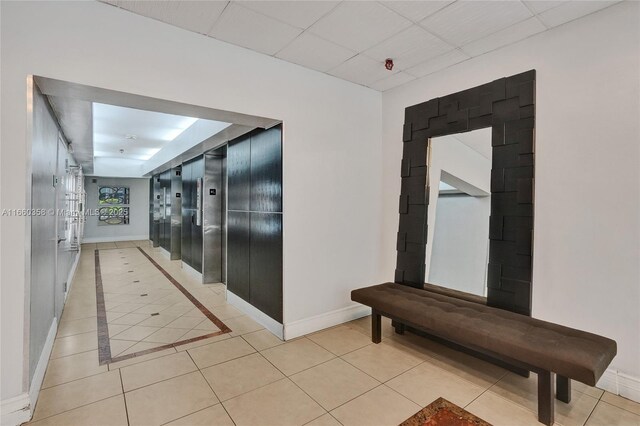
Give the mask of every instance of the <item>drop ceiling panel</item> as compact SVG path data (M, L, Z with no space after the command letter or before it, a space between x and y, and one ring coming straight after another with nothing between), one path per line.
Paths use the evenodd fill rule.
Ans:
M457 46L463 45L496 32L533 16L523 3L512 1L466 1L453 3L431 16L422 21L420 25L449 42Z
M538 15L539 19L549 28L557 26L592 13L617 3L614 1L570 1L548 10Z
M407 70L408 73L417 77L422 77L461 62L470 58L468 55L458 50L454 50L449 52L418 65Z
M366 51L365 55L380 62L384 62L386 58L393 58L395 65L402 70L418 64L427 60L438 56L446 52L454 49L454 47L444 42L417 25L413 25L400 33L386 40L380 44Z
M218 39L263 53L273 55L291 42L300 34L302 30L234 3L230 3L209 34Z
M363 51L376 45L413 24L412 23L379 3L370 1L351 1L343 2L319 21L309 28L309 31L323 38L358 52Z
M535 16L525 21L505 29L481 39L470 43L461 48L463 51L471 56L476 56L516 42L524 39L532 35L545 31L547 29Z
M587 15L609 6L618 1L563 1L549 0L503 1L467 0L333 1L313 0L305 1L261 0L239 1L151 1L99 0L133 12L313 69L380 90L385 90L408 79L407 75L422 77L468 59L519 41L548 29ZM396 66L390 74L384 67L385 58L392 58Z
M355 55L356 53L346 48L320 38L308 32L304 32L290 44L276 54L276 57L313 69L325 72L337 66Z
M299 28L306 29L334 8L340 2L336 1L242 1L241 5L288 24Z
M418 22L429 16L453 2L454 1L408 1L401 0L397 1L387 1L381 2L387 7L395 11L406 18L414 22Z
M407 73L401 71L390 76L377 81L371 84L370 87L376 90L380 91L384 91L399 86L417 78Z
M360 84L367 85L386 77L398 71L387 71L383 64L363 55L358 55L343 63L339 66L329 72L331 74L340 78Z
M224 1L138 1L116 0L107 0L107 2L138 14L171 24L178 27L203 34L208 32L225 8L228 2Z
M536 14L538 14L544 11L555 7L561 5L566 1L561 1L539 0L534 1L524 1L524 2L530 10Z

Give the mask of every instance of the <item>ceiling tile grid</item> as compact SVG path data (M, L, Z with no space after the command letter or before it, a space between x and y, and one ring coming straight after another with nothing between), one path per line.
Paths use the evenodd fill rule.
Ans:
M546 27L536 17L532 17L524 21L506 28L482 38L471 42L461 47L462 51L471 56L477 56L524 39L538 33L545 31Z
M304 29L308 28L336 7L340 3L337 1L317 1L313 0L297 1L260 0L258 1L240 1L239 4L268 16L286 23L293 26Z
M209 33L214 38L270 55L274 55L302 33L301 29L277 20L233 2L228 5Z
M455 46L462 46L470 42L486 36L531 17L532 13L523 3L512 1L459 1L448 6L431 16L420 22L420 25Z
M618 1L558 1L546 0L502 1L466 0L422 1L418 0L362 1L326 1L322 0L294 1L271 0L203 1L154 1L100 0L125 10L265 54L381 91L390 89L469 59L508 45L610 6ZM388 72L383 66L386 58L394 59L394 69Z
M336 67L357 54L356 52L334 43L323 39L309 32L304 32L287 46L281 50L276 55L278 58L304 66L308 68L315 69L319 71L326 72Z
M471 57L460 50L456 49L410 68L406 72L416 77L423 77L469 59Z
M330 74L343 79L367 86L390 75L399 71L397 68L389 71L377 61L370 58L362 54L359 54L341 64L337 67L328 72Z
M316 35L356 51L361 52L374 46L412 25L412 22L377 2L371 1L344 1L330 13L311 26L308 30Z
M141 0L136 1L124 0L104 0L108 3L141 15L149 17L184 29L203 34L207 34L213 24L220 16L229 2L223 1L213 1L209 2L195 1L175 1Z
M419 26L414 25L386 40L374 47L365 51L364 54L380 63L384 63L386 58L393 58L396 67L402 69L406 69L447 52L453 50L455 46L448 44Z

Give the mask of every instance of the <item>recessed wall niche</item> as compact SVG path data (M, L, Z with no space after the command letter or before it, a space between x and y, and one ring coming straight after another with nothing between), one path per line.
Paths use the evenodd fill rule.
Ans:
M492 127L491 212L489 230L490 241L486 304L527 315L531 315L533 221L534 201L535 73L535 69L526 72L501 79L406 108L403 132L403 156L401 166L401 193L399 203L399 228L397 238L397 261L395 273L395 282L422 289L425 282L425 255L427 238L427 211L429 189L427 185L427 157L429 138Z

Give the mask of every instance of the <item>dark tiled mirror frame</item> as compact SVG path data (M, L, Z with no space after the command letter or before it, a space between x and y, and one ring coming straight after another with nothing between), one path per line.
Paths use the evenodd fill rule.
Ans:
M427 185L427 155L429 138L492 127L491 211L489 233L490 242L487 289L487 305L531 316L533 222L534 202L535 74L535 69L522 73L406 108L403 135L402 179L399 212L400 216L397 240L397 263L394 282L419 288L425 286L425 264L427 233L427 211L429 192Z

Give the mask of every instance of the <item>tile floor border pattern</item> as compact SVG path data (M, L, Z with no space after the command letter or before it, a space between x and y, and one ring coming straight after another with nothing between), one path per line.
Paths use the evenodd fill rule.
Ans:
M219 328L221 332L220 334L231 332L232 330L213 314L186 289L140 247L136 248L176 287L193 304L212 322Z
M106 310L100 265L99 249L95 249L94 253L95 273L96 304L97 320L98 351L99 365L104 365L111 361L111 352L108 328Z
M100 265L100 259L99 252L102 250L112 250L110 249L95 249L95 273L96 295L97 323L98 349L99 365L104 365L129 359L168 349L225 334L232 332L229 327L212 313L201 303L185 288L163 268L148 255L139 245L137 248L146 258L153 265L208 319L221 330L192 338L179 341L116 357L111 357L111 352L106 310Z

